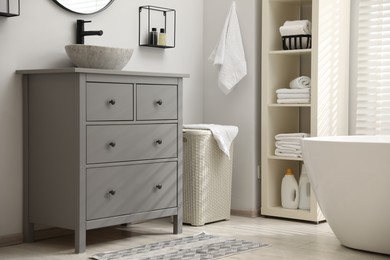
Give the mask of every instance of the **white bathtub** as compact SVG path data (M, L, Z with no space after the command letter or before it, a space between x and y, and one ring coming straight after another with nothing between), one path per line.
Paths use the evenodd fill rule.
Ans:
M390 254L390 136L335 136L333 137L319 137L305 138L302 143L304 161L311 184L321 209L332 230L343 245L351 248L386 254Z

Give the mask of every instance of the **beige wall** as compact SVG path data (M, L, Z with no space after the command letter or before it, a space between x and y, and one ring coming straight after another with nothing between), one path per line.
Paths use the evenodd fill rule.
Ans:
M232 209L245 214L256 211L260 208L259 181L257 174L257 167L260 163L259 145L260 133L260 76L261 72L260 65L260 58L261 48L259 39L261 31L260 15L261 1L253 0L236 0L236 6L246 57L248 74L227 96L217 87L217 71L208 59L211 52L219 40L220 34L231 5L232 0L213 0L204 2L204 75L205 79L204 92L204 122L209 123L235 125L239 127L239 133L234 145L232 201Z
M184 80L184 122L202 121L203 97L202 91L203 79L203 1L195 0L135 0L129 1L117 0L108 9L101 13L85 16L70 13L61 9L50 0L36 0L32 1L21 1L21 16L10 18L0 17L0 123L0 237L22 232L22 105L21 76L14 73L18 69L50 68L71 66L64 51L64 45L75 42L75 19L93 20L85 26L87 30L104 30L103 37L86 37L86 44L90 44L136 48L132 59L125 69L126 70L190 73L192 77ZM164 50L154 48L138 47L138 6L149 4L177 9L177 37L176 48Z

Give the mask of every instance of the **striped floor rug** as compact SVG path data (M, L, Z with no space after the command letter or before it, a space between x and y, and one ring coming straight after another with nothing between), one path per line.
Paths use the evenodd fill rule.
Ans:
M188 237L154 243L123 250L111 252L100 253L92 256L90 259L101 260L123 260L127 259L150 260L178 260L215 259L256 249L267 246L267 244L253 242L235 239L219 237L203 233Z

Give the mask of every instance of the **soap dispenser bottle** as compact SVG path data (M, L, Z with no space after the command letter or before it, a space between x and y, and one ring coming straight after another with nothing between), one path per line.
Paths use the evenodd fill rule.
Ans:
M281 191L282 208L292 209L296 209L298 208L299 198L299 189L298 184L294 176L292 168L288 168L285 175L282 180Z
M301 209L306 210L310 210L310 190L311 192L310 184L306 170L304 164L302 164L301 173L299 181L299 203L298 208Z
M158 39L158 45L163 46L167 45L166 44L166 35L165 30L164 28L160 28L160 31Z
M157 45L158 43L158 37L157 28L152 28L151 32L150 33L149 40L149 44L152 45Z

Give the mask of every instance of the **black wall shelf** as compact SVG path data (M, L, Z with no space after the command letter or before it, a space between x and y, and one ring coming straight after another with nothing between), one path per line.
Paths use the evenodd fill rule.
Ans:
M139 6L139 46L159 48L165 49L168 48L175 48L176 40L176 10L174 9L155 6L147 5L145 6ZM164 33L162 35L159 31L163 29ZM152 33L154 27L156 31ZM157 36L153 34L157 34Z

